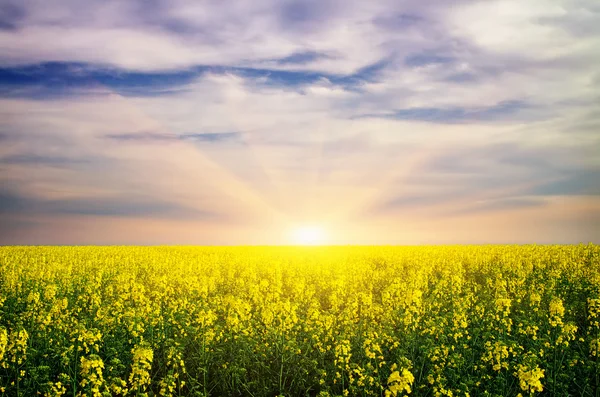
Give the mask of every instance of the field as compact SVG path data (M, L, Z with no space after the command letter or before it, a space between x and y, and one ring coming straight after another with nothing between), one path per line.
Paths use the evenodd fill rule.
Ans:
M595 245L563 246L530 246L352 247L0 247L0 395L15 396L141 395L188 396L475 396L600 396L600 247Z

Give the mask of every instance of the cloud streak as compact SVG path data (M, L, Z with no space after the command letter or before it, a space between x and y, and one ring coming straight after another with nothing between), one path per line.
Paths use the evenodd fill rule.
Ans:
M236 132L206 133L198 133L176 134L165 133L144 132L140 133L109 134L104 137L112 140L128 142L170 142L174 141L195 142L205 142L212 143L238 141L240 137L240 134Z
M222 215L190 208L166 201L146 198L133 195L101 198L97 197L84 197L57 199L43 199L20 195L14 192L6 191L0 193L0 214L36 216L93 216L122 218L153 217L172 219L224 219Z

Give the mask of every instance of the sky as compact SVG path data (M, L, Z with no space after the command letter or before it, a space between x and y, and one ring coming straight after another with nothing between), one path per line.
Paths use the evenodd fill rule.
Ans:
M166 244L221 245L290 244L293 231L303 227L321 228L324 244L393 244L600 243L600 2L585 0L360 0L256 0L252 1L182 0L4 0L0 2L0 244Z

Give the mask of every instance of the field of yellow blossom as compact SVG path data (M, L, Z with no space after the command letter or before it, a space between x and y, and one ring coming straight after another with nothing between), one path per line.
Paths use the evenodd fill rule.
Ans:
M600 388L600 247L592 244L571 246L321 247L0 247L0 395L7 396L421 396L599 396Z

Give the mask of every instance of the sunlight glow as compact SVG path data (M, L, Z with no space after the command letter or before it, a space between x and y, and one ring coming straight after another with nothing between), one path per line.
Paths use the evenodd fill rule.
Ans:
M295 228L292 232L292 240L293 244L300 245L320 245L324 244L326 239L326 235L325 230L321 227L313 225L308 226L303 226Z

